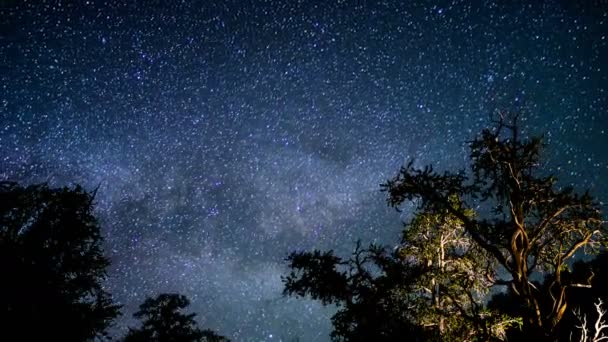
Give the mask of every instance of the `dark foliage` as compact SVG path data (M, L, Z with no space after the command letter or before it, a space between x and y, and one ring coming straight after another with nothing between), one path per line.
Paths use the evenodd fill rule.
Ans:
M184 309L189 305L189 301L185 296L176 294L161 294L155 298L148 298L140 306L139 311L134 314L134 317L142 320L142 327L130 330L124 339L125 342L225 342L230 341L224 337L210 330L202 330L198 328L194 318L197 314L185 314L180 311Z
M331 336L334 341L372 341L421 340L424 334L412 324L413 319L409 310L407 293L411 293L412 280L416 279L417 269L404 266L397 253L388 253L382 248L373 245L364 250L358 245L350 259L345 260L334 255L332 251L322 253L318 251L308 252L293 252L287 259L292 272L283 279L285 284L284 295L309 296L326 304L336 304L340 310L331 318L334 328Z
M3 275L0 284L0 341L82 341L103 336L114 318L119 314L119 307L113 304L109 295L101 286L109 261L103 254L99 224L93 214L93 195L79 187L71 188L50 189L45 184L22 187L14 183L2 182L0 186L0 265Z

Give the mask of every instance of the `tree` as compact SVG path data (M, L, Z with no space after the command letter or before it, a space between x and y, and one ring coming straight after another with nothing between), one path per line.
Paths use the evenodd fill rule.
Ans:
M469 171L438 173L430 166L418 170L410 160L395 177L382 184L382 190L388 192L388 204L398 210L407 201L418 205L412 220L406 224L401 244L391 253L375 245L365 250L356 249L352 257L346 261L331 252L294 252L287 259L292 272L284 279L286 295L309 296L326 304L337 304L340 310L333 318L334 340L357 341L362 335L380 341L379 336L399 337L390 333L403 329L414 332L414 336L434 340L503 340L514 327L525 330L527 338L554 339L569 302L569 290L589 286L588 279L568 276L569 261L578 252L596 253L606 242L604 233L606 229L597 204L587 192L579 196L571 187L559 187L555 176L545 175L539 164L543 144L539 137L522 137L516 115L499 115L493 128L486 129L470 143L471 166ZM490 289L496 285L508 286L518 307L511 310L502 310L485 304ZM546 278L544 289L532 279Z
M523 302L524 327L528 333L547 338L554 334L568 306L567 288L589 285L586 283L577 283L562 277L562 272L568 268L568 262L578 251L597 252L605 242L605 227L598 205L588 193L579 195L570 187L558 187L554 176L544 174L539 167L542 141L539 137L528 138L522 137L517 121L518 115L500 115L493 129L486 129L470 143L471 168L469 173L435 172L431 166L416 170L411 162L401 169L396 177L382 185L389 194L389 204L397 208L406 201L416 201L419 211L440 214L446 212L460 220L466 232L478 247L484 250L488 260L504 271L508 276L503 279L497 277L489 279L496 285L508 285L515 296ZM540 291L532 280L544 274L547 283L547 291ZM468 210L476 209L480 215L468 216ZM485 276L482 271L478 276Z
M489 280L496 275L495 263L487 256L487 252L476 244L465 231L462 221L446 211L436 213L422 212L417 214L405 228L399 252L401 258L409 261L409 267L415 266L422 270L413 282L414 293L410 294L409 305L414 314L415 324L424 328L427 332L430 339L444 341L505 340L507 329L518 324L518 319L503 315L496 311L485 308L485 300L493 283ZM453 197L449 200L453 206L460 207L457 197ZM464 212L470 220L475 214L471 209Z
M359 243L348 261L335 256L332 251L323 253L319 251L291 253L287 258L291 272L283 279L285 284L284 295L309 296L326 304L337 304L340 309L332 318L334 328L332 339L338 341L387 341L404 340L469 341L473 340L502 339L510 326L517 324L518 320L484 308L484 301L490 286L488 279L475 276L480 272L493 273L487 263L487 258L479 257L485 252L474 244L467 236L459 220L448 214L442 215L426 213L419 213L404 229L402 241L391 253L385 248L373 245L363 250Z
M93 213L94 193L88 193L80 187L51 189L46 185L35 185L23 187L11 182L0 182L0 265L3 275L0 285L0 321L2 325L0 340L11 340L36 341L41 340L82 341L104 336L113 319L119 315L119 306L112 303L110 295L101 287L109 261L103 254L100 227Z
M283 280L285 284L284 295L309 296L316 300L320 300L324 305L335 304L341 309L331 318L335 330L331 333L333 341L383 341L408 340L423 340L424 332L413 324L414 319L409 309L408 296L412 291L412 279L416 279L418 270L414 268L404 267L397 252L388 253L384 248L372 245L364 249L358 244L350 259L343 259L334 255L333 251L323 252L316 250L312 252L292 252L287 259L291 271Z
M142 320L142 326L136 329L130 328L128 333L123 340L126 342L225 342L230 341L224 337L210 330L200 330L197 326L195 319L196 314L184 314L180 311L189 305L189 301L185 296L176 294L161 294L155 298L147 298L134 315L134 317Z

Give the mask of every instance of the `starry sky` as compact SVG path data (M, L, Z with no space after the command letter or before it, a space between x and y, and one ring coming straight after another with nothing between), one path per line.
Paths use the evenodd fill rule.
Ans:
M106 285L125 312L113 332L120 336L133 321L130 316L145 297L164 292L180 292L190 297L201 327L210 328L237 341L329 341L331 309L309 300L282 297L281 275L286 273L285 256L292 250L333 249L342 255L351 252L356 239L390 245L398 242L403 217L387 206L379 184L396 174L400 165L414 157L418 166L434 162L438 169L463 168L467 162L467 142L486 125L496 109L522 111L526 133L543 134L548 145L542 167L559 175L561 182L587 188L605 204L608 199L608 0L569 1L373 1L369 0L79 1L8 1L0 2L0 179L60 186L79 183L91 190L98 186L97 211L103 227L106 253L112 260Z

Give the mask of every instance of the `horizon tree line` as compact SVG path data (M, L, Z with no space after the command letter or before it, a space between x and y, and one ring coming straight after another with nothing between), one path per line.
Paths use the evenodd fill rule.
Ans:
M103 253L99 222L93 214L95 191L87 192L80 186L57 188L50 188L45 184L32 185L24 187L12 182L0 182L0 268L3 274L0 284L0 341L85 341L112 339L107 330L120 314L120 305L113 302L111 295L102 286L110 261ZM134 316L142 321L141 327L131 328L125 336L117 338L126 342L148 341L153 342L224 342L228 339L210 330L201 330L194 319L195 315L181 312L190 304L185 296L177 294L161 294L156 297L146 299Z
M578 193L541 168L543 144L542 138L523 134L516 114L499 114L492 124L470 142L470 169L439 173L431 166L416 168L411 160L379 188L388 194L387 204L397 210L410 203L416 207L404 228L397 248L357 243L351 257L336 256L332 250L294 251L286 259L289 271L283 278L285 296L308 297L336 307L331 338L336 341L500 341L533 338L543 341L597 341L607 337L603 303L608 302L608 261L606 227L598 201L587 192ZM111 339L108 330L120 313L120 307L101 285L110 262L103 252L99 221L93 214L96 190L89 192L80 187L49 188L46 184L24 186L5 181L0 183L0 265L5 275L0 283L0 339L83 341ZM190 302L184 295L165 293L145 300L134 315L142 323L117 339L127 342L148 341L229 341L213 331L199 328L192 313L184 313ZM587 256L587 261L573 261Z

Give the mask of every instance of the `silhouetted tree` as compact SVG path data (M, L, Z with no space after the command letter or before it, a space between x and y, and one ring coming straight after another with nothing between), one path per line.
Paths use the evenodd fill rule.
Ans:
M52 189L44 185L20 186L15 183L0 182L0 268L2 272L0 283L0 341L82 341L104 336L113 319L119 314L119 306L113 304L110 296L101 285L109 261L103 254L99 223L93 215L93 194L84 191L81 187Z
M336 304L340 309L332 318L334 330L331 335L334 341L375 341L422 340L424 336L422 331L413 324L414 320L408 305L409 294L413 293L413 281L417 276L418 269L403 266L397 252L389 253L383 248L373 245L364 249L358 244L351 257L346 260L336 256L330 251L323 253L317 250L310 252L293 252L287 259L292 272L283 279L285 284L284 295L309 296L326 304Z
M185 296L177 294L161 294L155 298L148 298L140 306L139 311L134 314L134 317L142 320L142 326L136 329L130 328L128 333L123 340L126 342L225 342L229 341L226 337L221 336L210 330L200 330L197 326L195 319L196 314L185 314L180 311L190 305L188 300Z
M485 251L489 260L506 271L506 279L490 278L494 284L508 285L513 293L523 304L522 317L527 336L549 337L553 335L568 306L567 288L589 285L574 282L572 278L561 277L570 260L578 251L595 252L606 242L605 227L601 219L599 207L588 193L579 196L569 187L557 187L555 177L547 175L539 168L542 145L541 138L536 137L528 139L522 136L517 121L517 115L499 116L494 129L486 129L470 143L472 163L470 173L437 173L430 167L415 169L412 162L402 168L397 176L382 186L389 192L389 204L396 207L407 201L415 201L422 212L438 213L447 212L461 221L465 231L476 244ZM541 291L531 279L538 275L546 277L546 291ZM477 210L478 215L470 216L468 210ZM485 272L478 272L477 277L486 277Z

